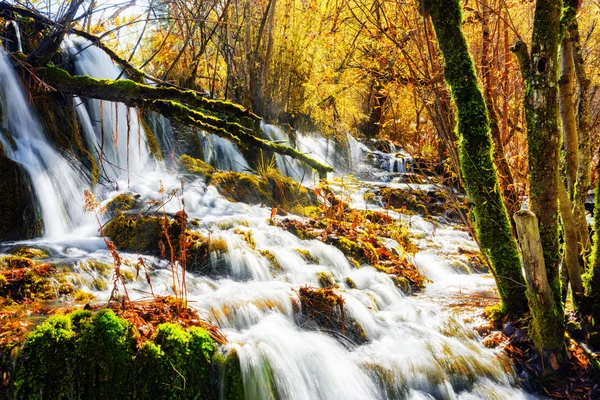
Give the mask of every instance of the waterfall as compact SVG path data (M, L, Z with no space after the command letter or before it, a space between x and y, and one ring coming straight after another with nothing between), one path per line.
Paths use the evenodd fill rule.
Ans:
M240 172L251 170L246 160L242 154L238 146L231 142L214 134L199 131L199 133L203 147L204 161L218 169L223 170L228 170Z
M13 20L7 20L5 26L8 29L9 26L12 26L15 32L15 34L17 42L17 51L22 53L23 52L21 36L20 27L17 21Z
M149 150L147 135L141 123L137 109L130 108L121 103L102 101L95 99L84 99L76 98L76 110L91 152L99 164L102 153L102 178L115 181L127 175L144 175L150 170L156 170L156 163ZM96 78L116 79L122 74L122 70L114 64L106 53L85 39L76 36L65 39L63 46L72 57L75 73Z
M186 184L182 195L165 204L165 212L174 214L184 206L191 222L188 227L222 244L221 249L213 251L200 272L186 274L189 304L211 323L219 326L228 339L222 351L238 351L245 395L248 400L274 399L289 400L465 399L490 398L513 400L529 398L514 386L516 380L505 357L483 346L471 329L458 316L430 298L438 294L426 292L420 297L407 296L397 287L395 279L370 265L354 266L340 250L319 240L304 240L269 223L270 208L230 202L199 178ZM5 127L13 135L14 143L0 136L8 156L23 165L30 175L44 215L48 236L62 235L81 220L81 190L90 184L73 166L77 161L65 159L44 136L5 53L0 54L0 73ZM128 190L138 193L141 201L161 199L162 193L180 187L180 177L154 162L137 111L120 104L75 98L78 116L87 145L98 161L103 158L103 178L116 182L113 192L103 194L107 198ZM388 214L400 223L410 217L412 231L425 247L444 254L418 253L414 262L432 280L458 280L450 267L457 248L476 248L467 234L446 226L436 226L418 216L406 216L389 210ZM354 321L361 329L361 340L352 340L338 332L318 328L300 312L300 289L305 286L318 288L321 273L329 274L336 283L336 293L343 297L345 321ZM107 249L85 247L72 239L66 244L53 244L53 253L71 260L76 256L73 276L64 279L75 279L102 301L109 299L112 278L82 268L88 260L112 261ZM322 162L340 167L361 163L372 153L350 137L343 153L336 142L315 134L297 133L295 148ZM115 79L121 72L103 52L83 39L72 38L64 44L72 56L76 73ZM220 168L241 170L249 167L238 147L215 135L201 133L206 160ZM172 295L172 279L166 261L143 255L150 271L153 289L158 295ZM459 279L461 294L474 289L468 282L477 282L477 290L493 290L491 279L469 280L470 274ZM151 288L142 276L128 285L131 297L146 297ZM382 168L401 171L409 158L398 159L395 154L381 153L388 164ZM123 259L122 270L136 276L134 267L139 254L120 252ZM285 132L263 124L266 134L274 140L291 142ZM451 289L440 285L440 293L447 296ZM93 280L104 279L107 285L92 285ZM291 162L290 175L300 172Z
M19 80L12 67L9 56L4 50L0 50L0 88L2 100L3 126L10 134L12 141L0 134L0 140L8 157L22 165L29 174L41 211L44 224L45 236L51 238L59 238L69 233L86 218L82 210L83 200L83 188L89 187L89 182L82 172L82 168L74 157L68 159L61 155L47 139L40 123L34 114Z
M312 171L297 160L291 157L278 154L276 154L275 157L277 168L285 175L299 182L308 181L312 181ZM270 140L289 146L294 147L290 140L289 135L279 126L271 124L267 124L261 121L261 128Z

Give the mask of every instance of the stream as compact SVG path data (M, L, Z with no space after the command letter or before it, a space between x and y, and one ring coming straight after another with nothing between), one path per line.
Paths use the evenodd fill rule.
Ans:
M403 187L404 183L392 180L408 170L412 159L397 149L389 153L371 149L349 136L343 149L316 133L301 133L293 143L278 126L262 124L270 139L293 144L296 148L336 167L338 173L329 177L334 189L343 177L350 182L350 193L353 208L381 210L408 227L419 250L412 260L429 281L422 293L413 296L403 293L389 276L368 265L353 266L339 249L317 240L303 240L269 223L271 208L230 202L200 178L186 183L183 191L164 206L167 213L175 213L184 207L191 221L197 219L199 232L226 243L226 251L213 252L203 274L187 274L188 300L204 319L219 326L229 341L220 351L238 351L247 400L277 399L307 400L364 399L534 399L519 388L509 360L497 351L483 346L471 323L481 309L457 311L455 305L470 297L495 298L494 282L490 275L471 271L461 249L477 250L476 244L461 227L440 219L436 224L416 214L411 216L383 209L377 202L366 203L362 195L368 187ZM106 301L110 297L111 277L88 267L90 260L113 263L93 217L82 212L83 190L91 185L85 169L75 159L60 153L46 136L5 53L0 54L0 82L5 113L4 127L13 135L14 144L2 139L8 156L24 166L34 186L45 227L45 236L31 241L1 244L5 248L16 245L34 245L48 250L54 259L71 266L73 283L96 295L98 302ZM123 105L76 98L76 110L88 149L98 161L103 150L104 184L95 187L95 195L104 203L121 193L135 193L144 201L165 197L161 190L181 189L181 176L152 157L137 111ZM366 341L357 344L336 332L316 330L298 312L298 292L302 286L319 287L318 274L330 272L338 284L346 315L361 325ZM116 78L121 73L106 54L81 38L69 38L63 45L72 55L75 72L101 78ZM221 169L246 170L249 164L236 146L214 135L198 132L206 161ZM167 261L145 256L155 294L171 295L172 276ZM277 165L287 175L306 185L314 184L315 176L289 157L276 156ZM141 277L127 285L133 299L149 299L151 288ZM173 144L173 132L167 120L156 116L161 146ZM138 254L122 253L124 269L133 273ZM217 266L226 266L228 274L213 274ZM277 263L260 253L268 249ZM313 257L302 257L307 249ZM254 244L244 238L251 234ZM457 263L468 267L457 270Z

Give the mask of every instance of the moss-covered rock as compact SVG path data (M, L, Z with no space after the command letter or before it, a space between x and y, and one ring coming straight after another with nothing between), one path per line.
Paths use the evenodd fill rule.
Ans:
M222 380L223 396L223 400L245 400L244 384L239 357L236 350L232 348L225 358L217 353L213 358L213 362L219 366L220 372L220 376Z
M107 202L106 207L107 212L110 216L114 216L128 212L140 207L141 205L136 196L130 193L123 193L114 197L114 198Z
M40 326L28 336L27 341L20 353L20 358L17 364L15 382L16 389L15 394L15 399L65 399L72 398L74 394L74 366L72 362L72 357L74 353L74 341L75 333L72 328L71 319L67 316L54 316Z
M330 289L336 288L339 287L332 273L327 271L321 271L316 273L317 280L321 288Z
M104 228L104 234L110 238L120 250L157 255L161 254L161 248L160 244L163 239L163 224L164 224L171 240L172 244L178 244L177 238L181 231L181 225L176 221L169 219L165 220L161 217L150 215L120 215L111 220ZM168 246L163 241L162 246Z
M301 314L304 319L304 323L306 326L340 334L344 337L356 343L363 343L367 341L366 335L363 329L359 323L346 315L344 309L344 301L341 295L337 294L333 288L321 288L301 287L298 292L301 308Z
M45 259L49 257L48 253L44 250L39 248L32 247L28 247L20 246L10 250L10 254L19 257L31 258L36 259Z
M196 327L185 330L178 325L168 323L159 325L152 340L143 341L138 348L138 332L127 320L115 315L112 310L101 310L95 313L88 311L76 311L70 314L53 316L28 335L22 349L17 356L14 371L14 380L4 393L14 390L15 399L217 399L219 387L213 361L217 346L206 330ZM3 369L7 367L7 376L12 376L13 370L12 361L1 364Z
M181 260L181 244L185 242L186 254L186 267L188 271L207 274L225 275L229 272L222 269L221 263L213 265L211 256L218 260L221 255L227 251L227 245L222 238L206 237L199 232L187 229L182 232L181 223L175 219L149 215L140 215L122 214L109 222L104 229L104 233L113 241L118 250L142 253L170 258L169 240L173 251L175 260ZM168 241L165 233L165 229L168 235Z
M312 264L319 264L319 259L312 254L310 250L297 248L295 250L298 254L302 256L302 257L307 263Z
M202 177L207 178L215 172L215 168L201 160L193 158L185 154L179 158L180 164L184 170L188 172Z
M237 172L230 172L218 171L211 176L210 183L216 187L220 193L230 200L238 202L243 202L251 204L262 204L269 207L278 207L292 211L300 210L304 208L315 204L314 194L290 178L284 176L275 170L273 170L263 176Z
M136 381L144 383L136 386L136 398L145 399L159 398L164 399L211 399L217 397L211 381L212 369L211 359L216 350L216 346L205 330L193 326L187 333L178 325L167 323L162 325L157 330L153 342L146 341L141 347L136 360Z

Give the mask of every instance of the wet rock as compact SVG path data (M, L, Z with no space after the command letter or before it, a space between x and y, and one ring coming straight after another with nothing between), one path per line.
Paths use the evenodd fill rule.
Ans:
M509 322L508 322L504 325L503 329L503 333L508 336L512 335L514 333L516 328Z
M35 195L29 183L28 173L17 163L9 159L4 155L4 151L0 144L0 174L2 178L0 181L0 219L2 222L0 225L0 241L5 241L29 239L38 236L42 231L42 225L38 221L36 215Z

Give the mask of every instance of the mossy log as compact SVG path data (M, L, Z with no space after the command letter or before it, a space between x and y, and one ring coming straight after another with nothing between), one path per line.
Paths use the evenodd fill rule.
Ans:
M233 121L243 117L248 117L248 112L240 106L231 103L206 99L191 90L181 90L176 88L156 87L137 83L131 80L115 80L97 79L86 76L73 76L66 71L56 67L47 67L39 70L41 78L56 89L62 92L92 98L123 103L131 107L140 107L154 111L183 124L213 133L243 147L253 147L271 151L297 159L305 163L317 171L322 178L329 172L334 171L332 167L324 164L291 147L263 139L255 134L253 130Z
M505 311L518 315L527 309L525 287L517 243L513 235L508 214L501 195L492 153L492 139L490 133L490 124L483 95L478 83L472 58L469 53L465 37L461 29L463 21L462 9L459 0L427 0L423 5L425 13L430 15L445 65L444 76L451 89L452 97L456 105L458 125L460 163L468 197L473 202L476 230L482 250L489 258Z

